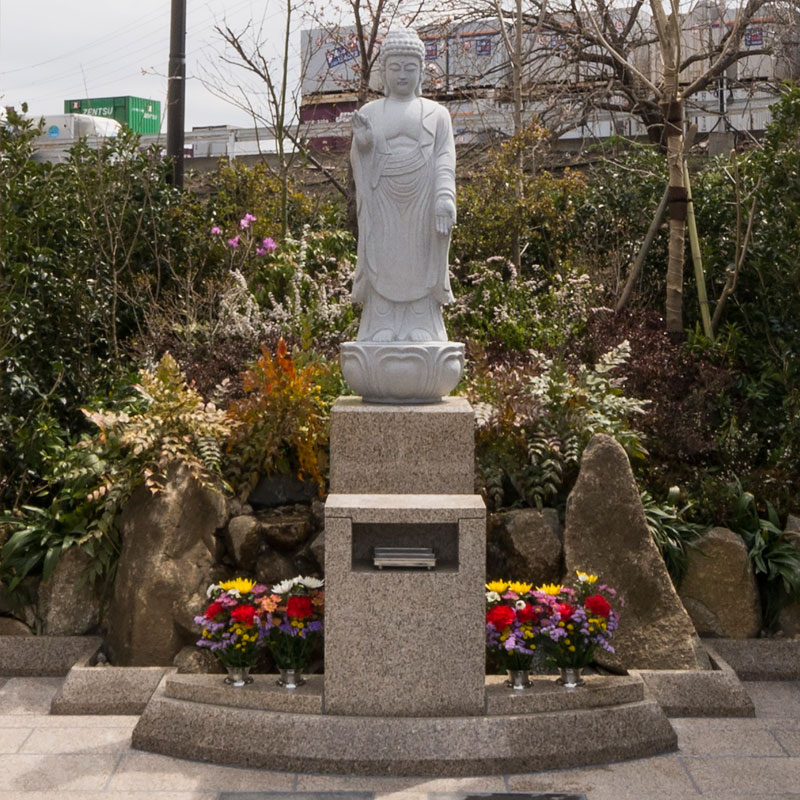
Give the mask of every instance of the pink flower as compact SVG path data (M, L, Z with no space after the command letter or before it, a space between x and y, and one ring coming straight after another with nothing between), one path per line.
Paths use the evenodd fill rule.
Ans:
M240 228L243 230L249 228L251 222L255 222L257 218L253 215L247 212L240 221Z
M209 232L213 235L220 235L222 234L222 230L221 228L217 226L213 226Z
M241 236L237 235L233 238L226 240L229 246L234 249L238 248L240 241L240 237Z
M277 249L277 245L275 241L270 237L263 238L262 247L266 252L271 252Z

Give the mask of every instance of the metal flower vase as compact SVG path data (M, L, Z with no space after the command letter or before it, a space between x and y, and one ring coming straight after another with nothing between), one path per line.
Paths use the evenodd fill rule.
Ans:
M287 689L294 689L305 684L306 682L302 675L302 668L279 668L280 673L280 677L277 683L280 686Z
M224 681L227 684L235 688L242 688L247 685L253 683L253 679L249 674L251 666L232 666L226 665L228 674Z
M560 675L556 682L568 689L573 689L582 686L585 682L582 677L583 667L560 667Z
M507 670L508 678L505 682L506 686L514 690L523 690L530 687L529 670Z

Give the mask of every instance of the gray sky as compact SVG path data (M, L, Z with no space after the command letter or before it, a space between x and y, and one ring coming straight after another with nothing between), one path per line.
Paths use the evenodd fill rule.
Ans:
M27 101L30 115L62 114L64 99L129 95L159 100L164 114L169 43L170 0L0 0L0 105L19 106ZM187 95L186 126L229 124L252 126L252 118L207 90L201 80L213 73L223 47L213 26L225 18L237 32L251 20L268 32L270 55L277 58L284 18L284 0L187 0ZM299 47L299 33L295 32L291 44L296 52Z

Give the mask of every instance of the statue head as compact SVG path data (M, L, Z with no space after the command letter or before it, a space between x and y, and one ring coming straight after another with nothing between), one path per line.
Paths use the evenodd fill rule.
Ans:
M419 97L422 93L425 56L425 46L416 31L409 29L391 30L383 40L380 53L381 63L381 73L383 78L385 94L390 95L392 82L388 73L390 69L396 70L398 66L410 62L416 62L418 66L418 79L412 93Z

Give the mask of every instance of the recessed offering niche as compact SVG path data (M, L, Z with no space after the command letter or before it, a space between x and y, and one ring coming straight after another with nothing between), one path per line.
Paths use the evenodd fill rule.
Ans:
M458 568L458 523L387 523L352 523L352 567L354 571L376 571L373 561L375 547L401 547L432 548L436 556L435 572L455 572ZM387 567L384 571L392 569Z

